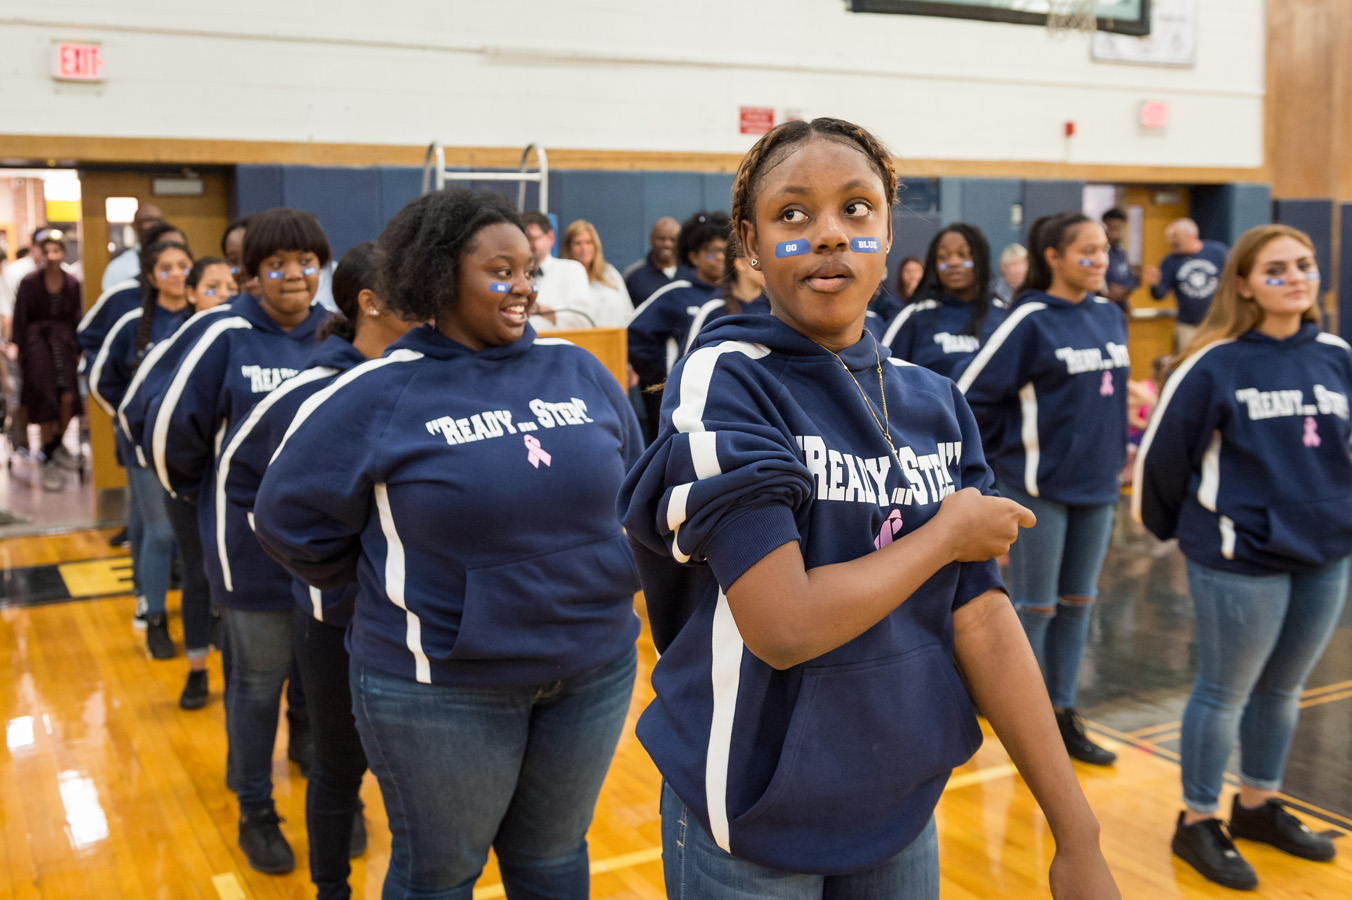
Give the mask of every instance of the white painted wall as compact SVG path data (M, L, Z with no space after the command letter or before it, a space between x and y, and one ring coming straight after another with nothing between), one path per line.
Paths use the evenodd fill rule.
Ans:
M1053 40L1042 28L924 17L850 14L843 0L341 0L52 0L39 4L0 0L0 133L423 144L435 139L462 146L516 146L539 140L548 148L742 152L755 140L737 133L739 104L844 117L868 126L904 158L1256 167L1263 161L1264 19L1263 0L1198 0L1199 46L1194 69L1167 69L1091 62L1087 39ZM100 85L57 83L48 76L51 40L101 40L107 81ZM1136 111L1143 100L1169 100L1173 117L1166 134L1141 134ZM1078 124L1075 139L1062 137L1068 119Z

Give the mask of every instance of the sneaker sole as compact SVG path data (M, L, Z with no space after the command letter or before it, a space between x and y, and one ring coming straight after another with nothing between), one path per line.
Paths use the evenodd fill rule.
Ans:
M1336 848L1326 855L1315 853L1311 850L1294 845L1286 845L1259 837L1255 837L1236 832L1231 829L1231 836L1235 839L1244 840L1272 847L1291 856L1315 862L1332 862L1336 857Z
M1210 882L1235 890L1253 890L1257 888L1258 882L1256 875L1251 878L1225 878L1208 874L1200 861L1195 859L1190 852L1183 852L1180 848L1179 843L1176 839L1170 844L1173 855L1193 868L1200 875Z

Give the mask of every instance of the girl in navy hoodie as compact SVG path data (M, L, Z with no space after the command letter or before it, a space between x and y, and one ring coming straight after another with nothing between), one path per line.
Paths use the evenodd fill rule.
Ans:
M325 593L293 578L295 653L304 687L313 739L313 755L306 787L306 813L310 874L320 900L345 900L349 895L349 858L353 848L366 846L359 791L367 765L353 719L345 634L351 615L355 584ZM285 433L303 403L360 363L380 356L390 343L407 332L413 325L395 315L374 292L379 258L373 241L349 249L338 264L333 277L333 295L340 312L322 329L328 332L303 371L266 396L226 439L218 464L217 493L218 524L232 518L248 529L259 484Z
M111 326L88 372L89 394L110 415L114 413L150 347L175 332L194 311L187 297L187 277L194 263L186 244L175 241L161 241L147 245L140 251L140 305L124 313ZM168 631L165 605L175 548L175 535L168 515L168 495L152 469L141 464L127 436L115 428L115 446L118 462L127 469L128 487L135 514L127 518L134 573L141 590L138 596L138 619L143 611L147 648L153 659L170 659L176 651ZM205 645L198 649L205 657Z
M730 234L728 217L725 213L700 211L683 222L678 240L678 259L687 266L686 277L673 281L657 290L636 308L627 325L629 362L638 376L649 424L656 422L661 400L661 390L649 390L662 384L674 364L688 346L696 318L709 302L719 295L719 284L724 272Z
M1233 246L1209 313L1168 379L1136 461L1134 513L1160 539L1176 537L1187 564L1199 652L1196 683L1183 716L1181 748L1184 803L1173 839L1173 851L1212 880L1233 888L1254 888L1257 874L1235 849L1231 836L1263 842L1300 857L1323 861L1334 857L1334 843L1301 824L1277 799L1287 755L1293 740L1302 689L1338 623L1346 597L1352 538L1352 463L1349 459L1352 354L1344 340L1319 330L1319 274L1311 241L1303 232L1275 223L1251 229ZM1226 764L1238 737L1241 786L1232 803L1228 837L1216 817Z
M881 341L899 358L925 367L954 379L1003 319L1007 305L993 294L989 243L979 228L963 223L953 223L936 234L928 247L922 279L911 299L886 329Z
M836 119L788 122L765 135L741 162L732 203L741 247L764 276L773 315L728 317L708 327L672 373L664 391L659 436L625 481L619 504L639 568L659 660L652 676L656 697L639 721L638 734L663 775L662 819L665 881L671 898L856 898L937 897L939 880L934 809L952 768L968 759L982 739L958 667L1041 804L1059 845L1050 880L1058 898L1117 896L1097 843L1098 826L1055 739L1055 720L994 562L1033 515L1012 501L992 495L974 420L951 380L887 356L864 327L867 304L882 278L897 180L888 153L867 131Z
M272 799L272 759L282 688L292 668L292 599L290 575L265 555L244 524L218 531L215 460L219 443L259 400L302 368L316 346L316 331L329 314L312 303L321 268L329 262L329 246L316 218L310 213L278 207L252 216L244 245L245 276L258 278L259 296L244 294L234 298L225 312L211 315L177 342L181 356L164 387L149 406L142 442L166 490L196 499L205 565L214 603L221 608L230 651L226 725L235 788L240 807L239 842L252 867L270 875L294 869L294 855L280 830Z
M292 423L258 490L254 519L263 545L306 583L327 590L358 583L348 638L354 713L367 758L381 788L393 836L384 896L469 897L492 847L509 896L581 898L588 896L589 868L585 834L628 709L636 667L636 572L613 503L625 472L641 452L641 436L624 390L594 356L563 339L537 337L528 322L536 268L518 213L499 195L448 189L420 197L396 215L380 238L382 295L392 310L412 320L436 322L410 331L379 359L360 365L311 398Z
M1074 709L1080 664L1086 643L1099 574L1107 550L1126 450L1128 353L1125 317L1119 307L1098 295L1107 267L1107 238L1101 225L1076 212L1039 218L1030 229L1029 271L1012 311L966 367L957 382L981 425L983 441L1000 492L1035 511L1039 526L1022 536L1009 555L1010 594L1043 672L1066 749L1074 759L1094 765L1111 765L1116 755L1091 741Z

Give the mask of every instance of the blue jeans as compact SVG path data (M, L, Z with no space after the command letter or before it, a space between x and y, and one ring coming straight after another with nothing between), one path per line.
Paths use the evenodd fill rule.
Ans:
M671 788L664 781L661 799L662 838L665 887L669 900L895 900L936 900L939 896L939 870L936 826L933 818L910 844L890 859L870 869L845 875L817 876L772 869L736 857L721 849Z
M392 834L391 856L382 896L387 900L408 897L469 900L490 848L495 851L508 900L580 900L589 896L589 864L585 836L627 714L636 674L636 651L631 647L617 658L562 681L513 687L425 685L384 674L352 661L351 680L355 719L371 768L379 781Z
M306 823L309 840L310 877L316 887L318 900L346 900L352 895L347 881L350 875L349 852L353 822L360 807L359 792L367 764L353 718L349 673L349 655L345 646L345 627L324 623L297 607L294 613L295 658L310 701L308 709L312 741L312 761L306 789Z
M283 686L292 669L293 614L291 610L262 612L224 609L223 621L231 648L231 674L225 698L228 753L234 768L236 793L241 814L272 808L272 764Z
M1238 736L1241 753L1242 783L1261 790L1278 790L1299 715L1298 703L1304 684L1323 652L1339 620L1347 594L1350 562L1344 560L1309 574L1254 576L1223 572L1188 561L1187 570L1195 611L1200 668L1184 714L1181 739L1182 779L1186 806L1200 814L1216 812L1226 762Z
M126 470L131 498L137 512L138 524L138 538L133 545L133 565L136 579L147 603L147 612L151 615L162 615L166 608L166 599L175 547L175 536L169 517L167 505L170 499L153 470L132 465Z
M1053 707L1063 709L1075 706L1080 665L1088 638L1093 600L1097 595L1099 577L1111 535L1115 504L1073 506L1030 496L1015 486L1002 480L997 486L1001 494L1031 509L1038 518L1034 529L1020 529L1018 541L1010 549L1007 588L1043 674Z

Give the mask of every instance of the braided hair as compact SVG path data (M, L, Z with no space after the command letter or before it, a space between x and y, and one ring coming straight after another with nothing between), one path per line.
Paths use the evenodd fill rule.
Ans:
M790 149L815 139L833 140L854 146L867 157L882 181L889 209L897 194L898 178L890 153L882 143L864 128L839 119L823 117L808 121L797 120L781 124L762 136L746 155L738 167L732 194L732 220L735 227L743 221L753 222L755 195L762 173L777 164Z
M154 312L160 294L157 287L152 286L150 277L161 254L170 249L180 250L192 261L192 255L186 244L176 241L157 241L142 248L140 255L140 263L141 315L137 325L136 344L136 360L138 365L151 343Z

